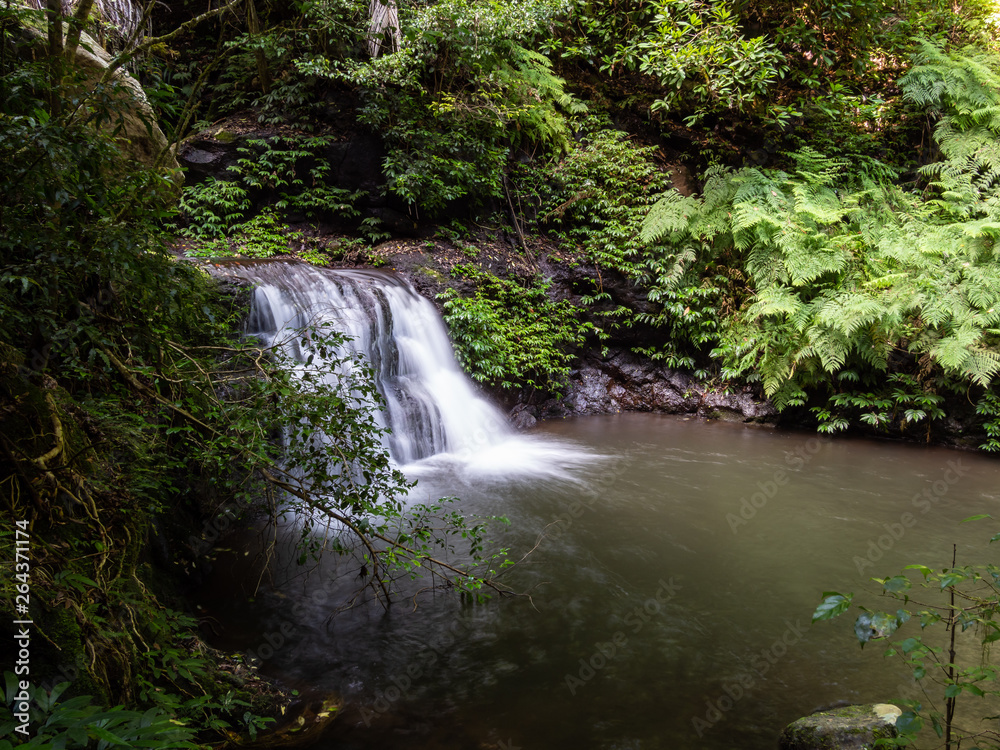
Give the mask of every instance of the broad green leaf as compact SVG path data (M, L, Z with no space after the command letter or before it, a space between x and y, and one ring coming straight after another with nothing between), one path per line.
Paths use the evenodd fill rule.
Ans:
M923 728L923 718L911 712L905 712L896 720L896 728L902 734L912 735L917 733Z
M914 569L920 571L926 581L933 573L932 569L924 565L916 564L911 565L907 565L904 569Z
M887 592L894 593L898 593L910 589L912 584L906 576L896 576L883 582L883 587Z
M940 588L943 589L956 585L967 579L967 575L953 571L942 576L940 583Z
M831 619L844 613L849 607L854 595L852 593L845 596L836 592L824 592L824 600L816 609L812 617L812 622Z

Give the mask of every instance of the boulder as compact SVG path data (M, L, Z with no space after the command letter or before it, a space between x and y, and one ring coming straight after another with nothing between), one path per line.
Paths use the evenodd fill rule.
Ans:
M112 82L119 84L115 96L121 108L121 128L116 135L116 141L123 154L149 166L155 166L168 170L179 184L182 178L174 151L168 150L169 142L157 123L155 114L140 83L120 67L111 76ZM80 43L76 49L73 64L82 75L75 83L85 91L91 90L101 81L113 58L98 42L86 33L81 33ZM26 25L24 31L32 54L37 58L42 58L48 54L47 32L43 28ZM117 121L105 127L117 128Z
M113 80L121 85L117 97L126 104L122 113L122 129L116 139L123 154L149 166L158 166L170 170L179 170L179 165L173 150L168 150L169 142L157 123L155 114L140 83L120 67L112 76ZM113 58L98 42L84 33L75 56L75 65L86 74L86 85L96 84L104 75Z
M896 721L902 712L897 706L887 704L854 705L818 712L789 724L781 734L778 747L782 750L870 750L878 739L893 738L897 736Z

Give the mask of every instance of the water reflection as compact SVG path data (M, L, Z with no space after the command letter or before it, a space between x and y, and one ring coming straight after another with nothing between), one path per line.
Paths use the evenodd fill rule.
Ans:
M276 572L274 588L238 617L246 644L289 623L292 636L267 659L266 669L295 685L344 694L349 708L322 748L769 748L784 724L823 705L890 700L913 681L901 667L880 657L881 648L858 649L848 621L808 625L822 590L861 591L870 576L892 573L917 560L938 568L950 563L953 541L962 560L985 560L992 526L958 523L966 516L997 511L998 468L991 459L935 448L846 440L652 415L633 414L542 423L531 439L544 446L574 441L595 458L573 461L570 449L547 455L527 441L514 453L486 458L482 466L443 457L411 466L425 495L461 494L465 508L484 515L503 514L513 521L499 541L515 550L527 549L546 536L530 558L510 573L510 584L531 595L467 607L446 593L431 593L385 612L366 606L329 618L337 600L355 584L356 569L331 564L309 574ZM529 480L540 469L545 480Z

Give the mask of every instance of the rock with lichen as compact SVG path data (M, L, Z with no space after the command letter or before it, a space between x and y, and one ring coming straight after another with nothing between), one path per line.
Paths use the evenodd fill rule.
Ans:
M788 725L782 733L779 742L780 750L866 750L874 747L876 740L897 737L896 721L902 712L898 707L888 704L866 704L848 706L826 711L821 711L800 719Z

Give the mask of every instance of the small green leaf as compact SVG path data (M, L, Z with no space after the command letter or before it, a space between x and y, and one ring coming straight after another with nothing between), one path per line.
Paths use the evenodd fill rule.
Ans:
M908 735L916 734L923 728L923 719L912 712L905 712L896 720L896 728L901 734Z
M845 596L837 592L823 592L824 600L816 609L812 617L812 622L831 619L844 613L848 609L853 598L853 593L849 594Z
M908 565L903 569L914 569L920 571L926 581L934 572L928 567L924 565L914 564L912 565Z
M896 576L887 580L883 583L883 587L887 592L894 593L905 591L911 588L911 583L907 577L903 576Z

